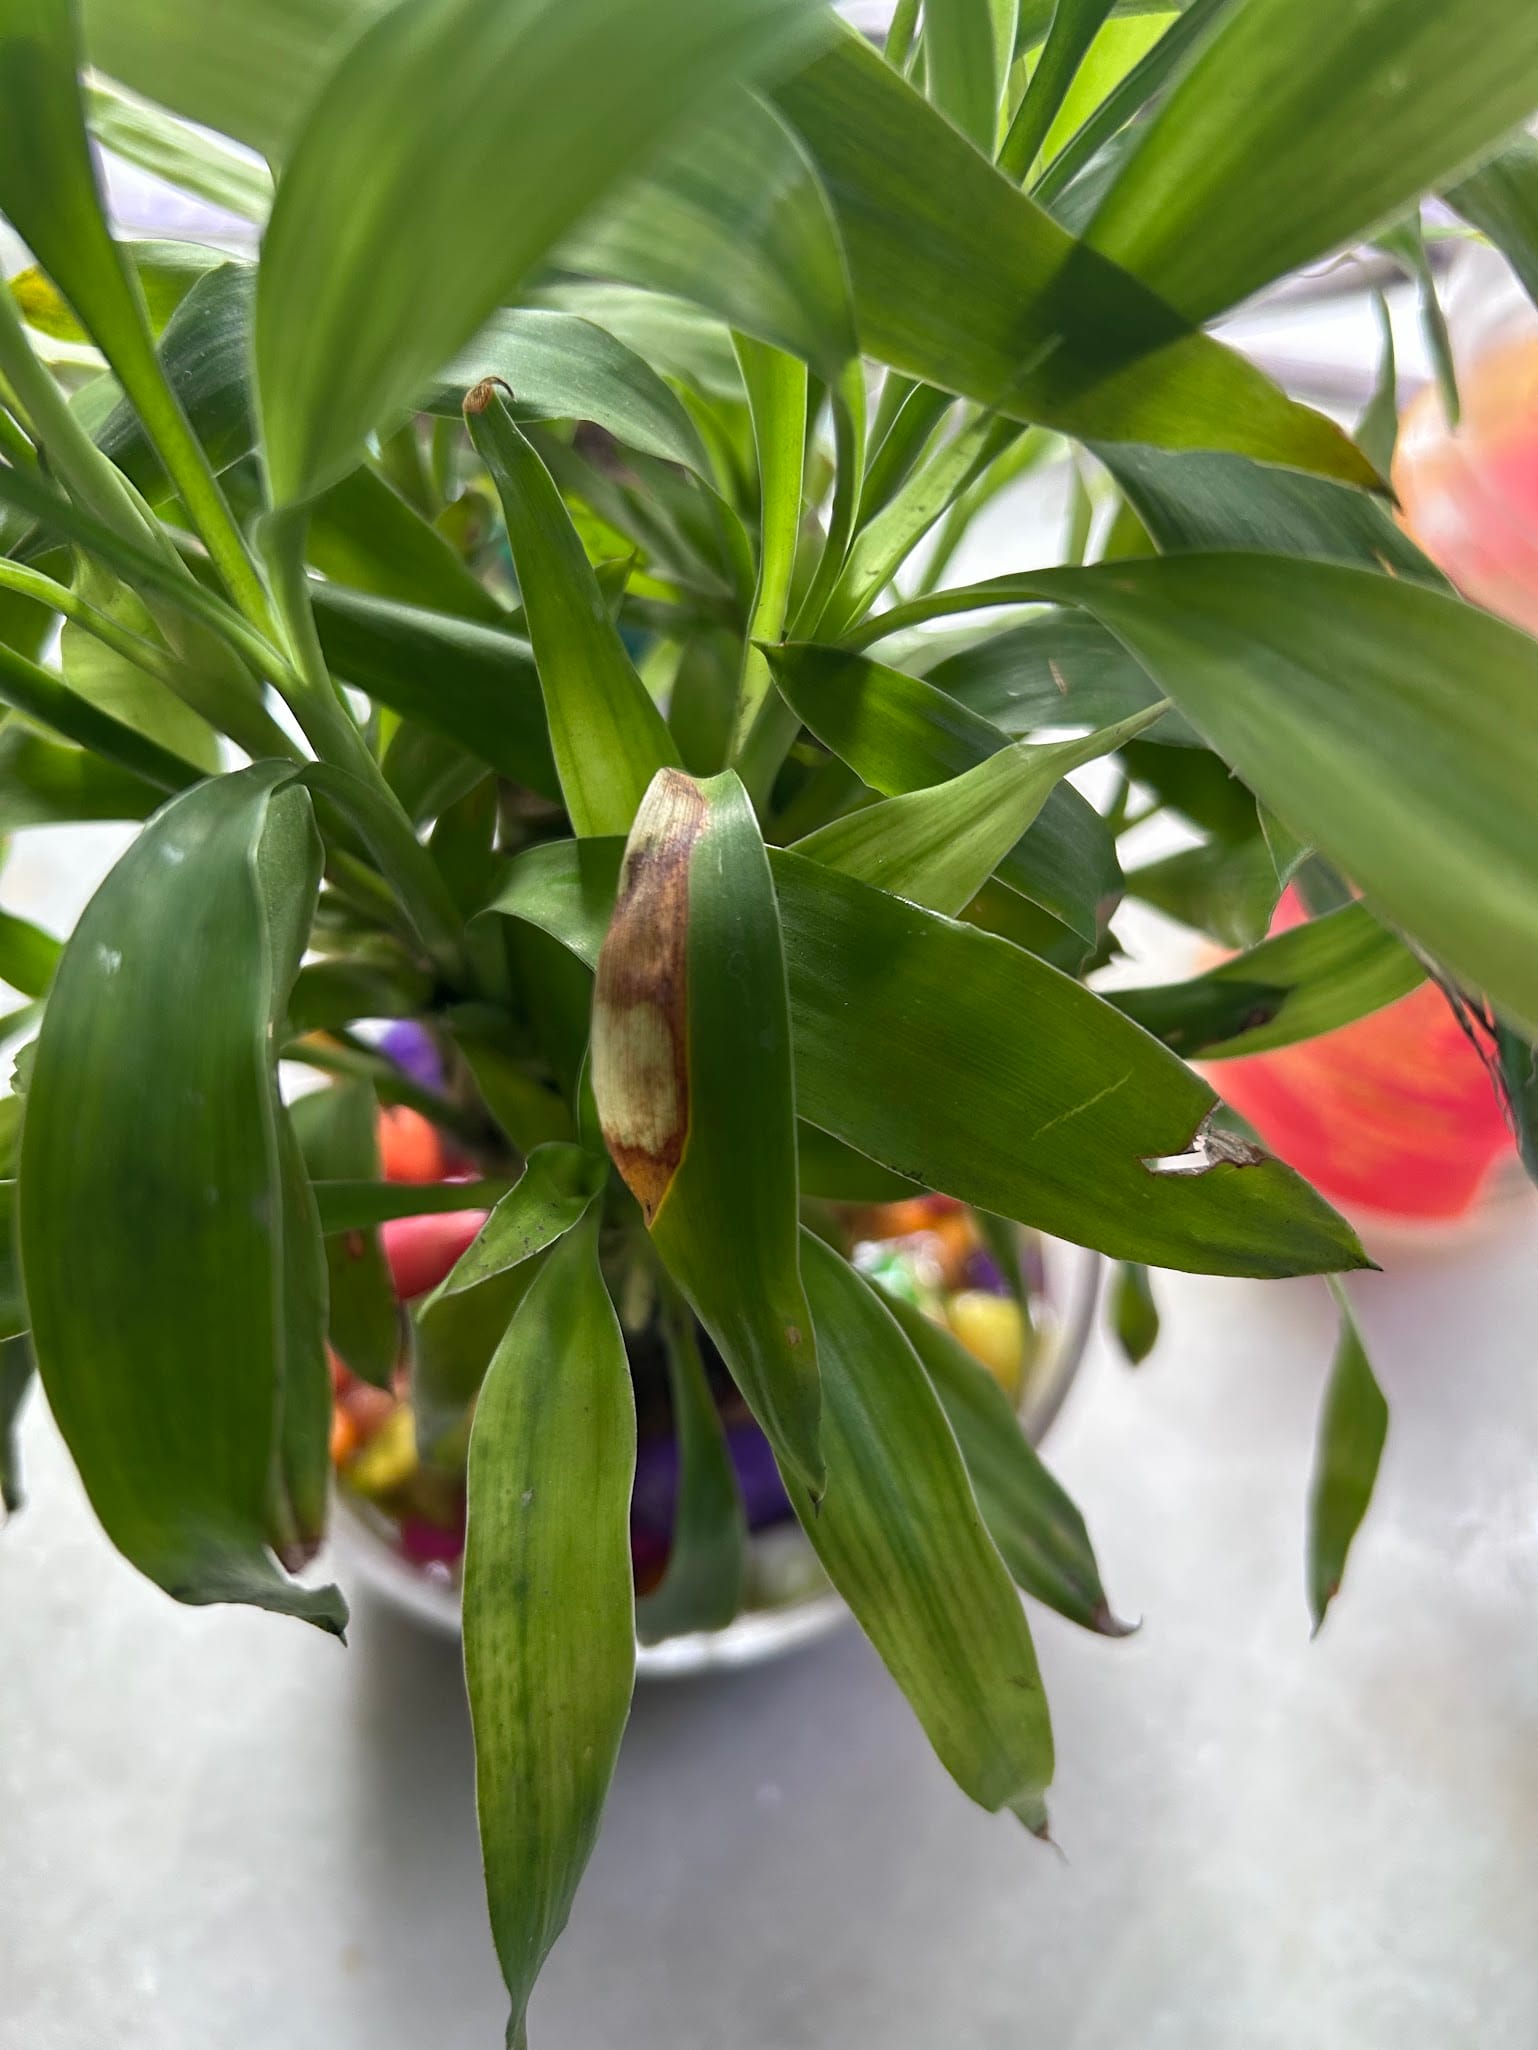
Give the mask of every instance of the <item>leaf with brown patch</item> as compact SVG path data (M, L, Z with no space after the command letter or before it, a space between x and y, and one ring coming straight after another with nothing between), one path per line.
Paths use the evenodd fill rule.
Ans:
M647 790L628 842L615 912L599 957L592 1037L592 1077L605 1143L644 1212L659 1254L715 1342L788 1472L815 1493L822 1487L816 1341L799 1271L794 1083L785 966L768 858L742 785L731 772L702 782L663 768Z

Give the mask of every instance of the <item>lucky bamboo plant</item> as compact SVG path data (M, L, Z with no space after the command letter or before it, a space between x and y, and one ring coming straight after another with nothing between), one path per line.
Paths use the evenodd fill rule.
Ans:
M694 1341L701 1326L770 1443L811 1543L965 1793L1044 1832L1053 1743L1018 1583L1094 1628L1108 1622L1081 1520L998 1407L966 1403L967 1355L848 1264L830 1204L932 1190L1125 1262L1122 1312L1139 1345L1146 1265L1231 1275L1340 1274L1365 1260L1342 1218L1231 1122L1187 1058L1282 1046L1441 978L1524 1111L1538 1005L1538 650L1456 597L1393 519L1388 389L1355 441L1203 329L1271 280L1367 236L1420 248L1420 200L1437 191L1532 266L1532 153L1496 154L1538 103L1538 12L1500 0L1195 0L1183 10L1056 0L900 1L883 52L810 0L0 0L0 208L24 252L0 311L0 824L143 821L66 943L6 917L0 971L26 998L5 1125L7 1412L32 1366L111 1541L178 1601L243 1601L343 1631L342 1594L304 1578L327 1525L330 1342L365 1379L408 1371L422 1457L469 1464L463 1619L488 1891L515 2037L592 1845L632 1692L634 1388L617 1304L660 1304L682 1456L669 1627L723 1622L734 1604L742 1526ZM1346 1317L1310 1515L1311 1596L1322 1612L1369 1494L1386 1412ZM1065 462L1072 478L1065 564L958 585L951 566L981 510ZM1095 993L1127 889L1245 950L1187 983ZM382 1221L477 1202L495 1206L476 1243L400 1334L377 1253ZM91 137L228 213L221 247L114 239ZM444 1188L380 1180L370 1092L442 1124L474 1179ZM441 1088L392 1067L360 1023L416 1019L448 1065ZM1188 823L1188 849L1124 875L1119 837L1153 806ZM1315 916L1263 939L1280 887L1296 876ZM279 1057L334 1078L291 1109L278 1091ZM1101 810L1064 778L1100 754L1117 766Z

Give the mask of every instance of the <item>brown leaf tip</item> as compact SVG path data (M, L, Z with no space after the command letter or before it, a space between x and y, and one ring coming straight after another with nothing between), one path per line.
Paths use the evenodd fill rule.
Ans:
M489 408L500 389L510 403L514 400L514 393L506 380L497 375L480 381L466 393L463 403L463 412L467 417L480 415Z
M613 917L599 958L592 1035L592 1080L605 1142L617 1168L642 1207L648 1226L654 1221L685 1152L689 1121L687 981L689 863L707 813L698 785L680 771L664 769L652 780L629 839Z

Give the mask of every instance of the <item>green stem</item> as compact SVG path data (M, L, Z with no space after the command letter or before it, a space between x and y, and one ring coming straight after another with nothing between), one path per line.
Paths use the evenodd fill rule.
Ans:
M119 765L166 793L179 791L202 779L202 771L69 689L56 675L0 642L0 701L61 735L65 739Z
M433 859L421 842L330 677L315 627L304 555L309 510L300 506L272 514L265 523L263 535L277 613L288 640L291 663L285 696L322 763L309 777L314 789L342 807L395 889L435 967L456 987L464 987L466 974L460 917Z
M732 753L739 757L746 748L764 707L775 696L767 663L756 642L777 642L783 633L800 532L808 388L807 369L796 357L745 336L733 337L749 401L760 479L760 536L758 578L743 648Z
M30 346L10 292L0 290L0 373L9 385L34 440L44 448L58 477L79 502L115 531L141 542L155 540L121 473L94 444L71 410L61 388Z
M10 462L24 468L37 469L37 455L33 443L3 403L0 403L0 450Z
M0 587L32 600L81 627L142 671L175 688L174 667L167 652L127 628L59 582L45 574L5 558L0 558Z
M1023 179L1035 162L1077 72L1096 34L1111 10L1112 0L1090 0L1088 5L1060 0L1034 71L998 154L998 168L1015 183Z
M901 72L905 64L914 39L920 8L919 0L898 0L885 40L884 53L886 62Z

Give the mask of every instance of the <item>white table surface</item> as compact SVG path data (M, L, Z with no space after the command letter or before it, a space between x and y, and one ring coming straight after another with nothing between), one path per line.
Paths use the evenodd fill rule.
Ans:
M1314 1418L1334 1323L1322 1286L1165 1279L1166 1338L1135 1376L1098 1348L1048 1446L1091 1521L1114 1601L1146 1626L1124 1643L1093 1640L1046 1616L1037 1633L1060 1743L1053 1816L1063 1858L968 1806L946 1779L873 1655L853 1630L761 1671L646 1689L638 1698L599 1849L532 2009L535 2050L801 2050L801 2046L1084 2050L1529 2050L1538 2038L1538 1394L1533 1211L1461 1252L1401 1258L1353 1287L1394 1415L1377 1500L1325 1633L1310 1644L1302 1588L1302 1519ZM178 1609L120 1563L95 1528L46 1418L35 1403L25 1436L33 1501L0 1539L0 2045L20 2050L492 2050L505 2012L479 1896L468 1728L455 1649L359 1598L350 1650L282 1618Z

